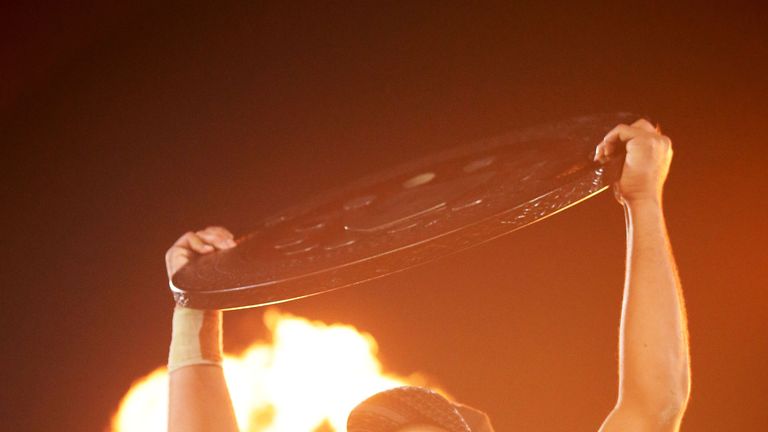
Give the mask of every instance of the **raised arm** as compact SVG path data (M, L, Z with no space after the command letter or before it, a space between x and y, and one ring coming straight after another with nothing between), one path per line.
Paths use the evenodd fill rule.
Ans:
M613 129L596 149L595 159L604 161L618 154L617 148L624 145L627 150L621 179L615 186L616 196L624 206L627 224L627 261L619 340L619 392L617 404L600 428L601 432L670 432L679 430L690 392L690 376L688 335L683 295L667 232L662 209L662 191L672 158L671 141L645 120L639 120L630 126L620 125Z
M174 311L172 340L170 348L168 365L169 375L169 405L168 432L184 432L211 431L234 432L238 430L233 408L221 364L222 357L221 340L221 311L215 310L204 311L177 306ZM166 262L169 278L185 264L192 255L209 253L217 249L226 249L235 246L231 233L222 227L210 227L202 231L185 233L166 253Z

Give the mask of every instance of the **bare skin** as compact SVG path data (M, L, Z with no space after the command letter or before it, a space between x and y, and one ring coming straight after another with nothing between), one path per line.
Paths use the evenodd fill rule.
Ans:
M222 368L214 365L192 365L175 370L169 374L169 419L168 428L169 432L196 432L210 431L237 432L238 430L233 407ZM185 264L193 254L205 254L217 250L227 249L235 246L232 235L228 230L220 227L209 227L204 230L186 233L176 241L166 254L167 269L169 278Z
M613 129L596 149L595 159L605 161L615 154L618 145L625 144L627 152L621 179L615 187L616 195L624 207L627 221L627 252L626 273L620 331L619 354L619 393L616 405L601 427L600 432L672 432L678 430L690 395L690 358L686 315L682 291L666 228L662 207L663 186L672 160L671 141L645 120L639 120L630 126L620 125Z
M620 125L613 129L596 148L595 159L604 162L616 156L618 146L625 145L626 155L622 176L614 188L617 198L624 208L627 222L627 259L619 345L619 391L617 403L600 428L599 432L678 432L690 392L690 365L686 318L682 291L668 237L662 209L662 192L672 158L671 141L645 120L639 120L631 125ZM179 369L170 374L169 431L238 431L223 372L218 366L194 365ZM203 254L234 246L231 233L222 227L210 227L204 230L183 235L165 255L169 278L185 264L193 254ZM425 425L411 425L398 432L444 432L441 428Z

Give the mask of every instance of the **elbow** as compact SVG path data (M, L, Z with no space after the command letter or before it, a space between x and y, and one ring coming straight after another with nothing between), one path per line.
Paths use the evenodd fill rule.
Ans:
M645 401L655 407L669 411L684 411L689 400L691 389L691 382L690 363L687 355L674 355L665 362L661 362L649 368L648 372L638 384L639 394L644 395Z
M670 428L676 430L676 426L680 424L684 415L687 405L688 397L680 397L675 399L667 401L665 404L656 406L649 414L648 418L652 420L656 425Z
M680 368L681 370L677 375L670 380L670 384L667 389L667 397L662 399L661 401L666 409L682 414L686 408L690 397L691 389L690 371L686 363L686 366Z
M648 430L677 430L682 420L687 404L687 398L679 397L671 397L663 400L659 399L652 401L628 400L622 400L615 406L614 411L618 415L622 413L629 418L636 419L636 421L646 425Z
M684 410L687 405L690 394L690 377L686 369L685 371L669 377L660 384L655 387L655 393L646 393L649 395L645 400L652 406L660 409L672 411Z
M662 401L658 401L651 404L647 404L641 408L644 413L646 418L653 419L655 424L673 424L679 422L682 418L687 405L687 398L679 398L673 399L672 398Z
M679 423L683 416L687 406L689 398L689 392L685 391L674 391L666 398L657 402L649 407L652 417L656 419L658 424L675 424Z
M652 419L655 424L662 425L672 425L680 422L687 407L690 395L690 375L686 373L671 379L665 380L663 384L656 383L652 388L646 388L642 391L626 393L620 398L619 405L624 406L634 411L642 412L645 418Z

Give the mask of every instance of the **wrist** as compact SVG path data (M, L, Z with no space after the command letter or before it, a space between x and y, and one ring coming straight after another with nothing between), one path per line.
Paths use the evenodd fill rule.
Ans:
M665 221L661 201L652 199L642 200L625 201L624 203L627 222L628 234L633 236L643 233L648 233L656 230L660 228L664 231Z
M631 212L640 210L644 211L651 210L662 210L662 201L661 196L649 196L647 197L624 198L622 201L624 206Z
M222 365L222 312L218 310L204 310L194 309L178 306L174 309L172 338L169 352L168 367L169 373L184 366L203 364Z

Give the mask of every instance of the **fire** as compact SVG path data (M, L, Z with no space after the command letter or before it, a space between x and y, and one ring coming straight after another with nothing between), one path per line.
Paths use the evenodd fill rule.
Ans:
M352 326L339 324L327 324L289 315L271 309L265 313L265 322L272 335L272 343L255 343L239 356L225 356L224 368L240 431L281 432L345 431L347 415L356 404L376 392L403 385L421 385L425 380L418 375L403 377L383 373L381 364L376 356L378 347L372 336L360 332ZM167 426L168 380L165 368L161 367L135 382L124 397L112 421L113 432L165 431Z

